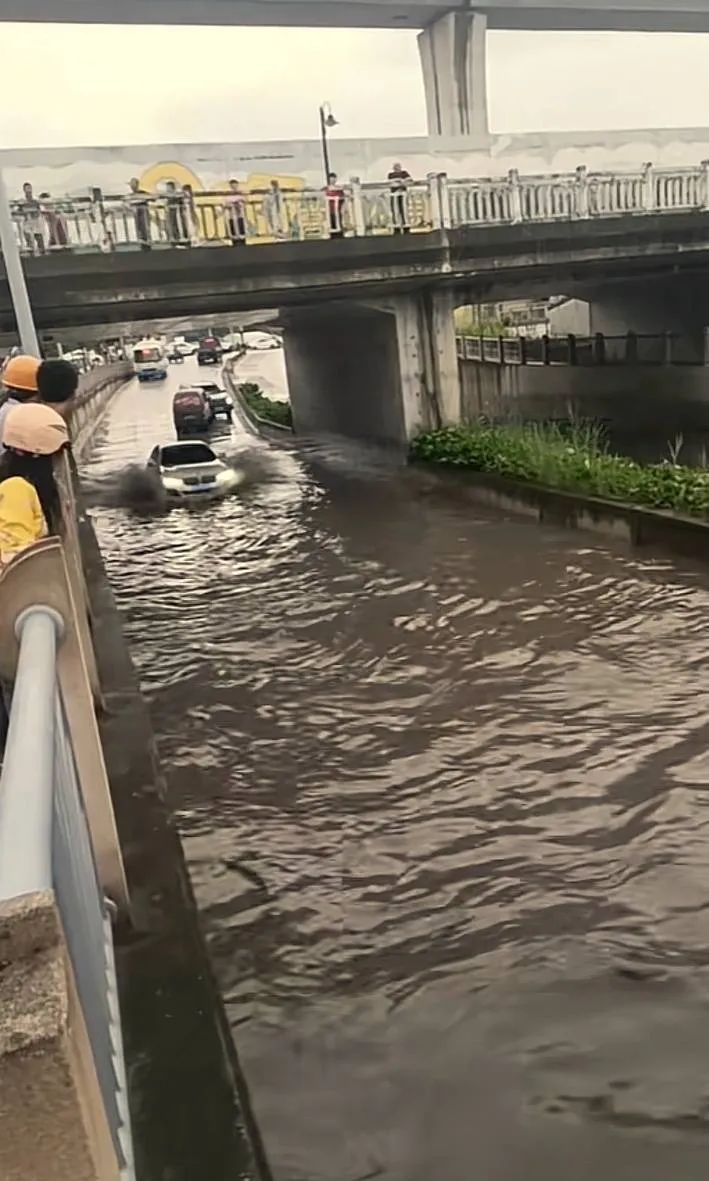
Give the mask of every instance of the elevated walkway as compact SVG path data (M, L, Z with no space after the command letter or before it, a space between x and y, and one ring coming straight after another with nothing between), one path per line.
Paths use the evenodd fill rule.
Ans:
M150 198L150 241L141 243L133 212L125 201L76 202L65 215L70 221L70 248L25 260L27 281L38 327L45 328L180 316L197 306L204 315L331 305L334 300L360 301L439 288L460 293L460 302L493 301L551 291L576 292L584 285L678 273L707 266L706 212L709 207L709 165L686 169L644 169L619 173L588 173L583 169L559 176L523 177L513 172L505 179L451 180L441 173L395 197L386 186L348 186L342 216L342 236L330 236L322 192L306 191L284 198L278 242L264 233L263 201L250 213L246 249L226 245L221 194L201 194L197 212L200 228L192 247L177 237L162 198ZM14 322L7 280L0 275L0 331L11 330ZM319 226L319 238L296 241L290 230L300 235L311 216Z

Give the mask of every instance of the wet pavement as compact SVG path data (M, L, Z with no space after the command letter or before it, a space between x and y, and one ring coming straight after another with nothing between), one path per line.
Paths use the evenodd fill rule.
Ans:
M150 516L119 507L95 507L95 525L147 695L213 962L276 1181L599 1181L700 1181L709 1148L709 798L708 575L700 570L480 510L454 485L353 448L268 448L235 432L216 441L228 454L241 454L253 480L242 493L218 504ZM191 374L191 362L174 371L167 386L130 387L114 403L87 475L103 481L170 436L171 389Z

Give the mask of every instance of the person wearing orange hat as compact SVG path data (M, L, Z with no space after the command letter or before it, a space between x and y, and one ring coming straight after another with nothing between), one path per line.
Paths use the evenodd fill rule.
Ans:
M5 420L10 409L14 406L38 400L38 385L37 378L40 365L39 359L28 355L20 354L9 359L6 364L2 373L3 392L0 401L0 456L3 449L2 437Z
M0 570L22 550L56 530L59 513L59 498L53 470L53 458L68 442L68 430L64 419L49 406L38 403L26 403L12 406L5 417L2 436L4 453L0 459Z

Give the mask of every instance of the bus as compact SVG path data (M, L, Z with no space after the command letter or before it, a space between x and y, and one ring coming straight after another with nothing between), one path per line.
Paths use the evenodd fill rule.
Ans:
M162 380L166 379L168 372L168 362L166 348L160 340L148 338L137 342L133 348L133 362L139 381Z

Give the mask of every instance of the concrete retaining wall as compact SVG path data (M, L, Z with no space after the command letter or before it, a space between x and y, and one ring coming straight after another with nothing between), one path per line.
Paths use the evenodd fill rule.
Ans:
M133 375L133 366L128 362L117 362L110 365L102 366L81 376L79 390L71 412L70 424L72 436L72 449L76 457L84 457L90 448L94 434L111 397Z
M570 366L498 365L461 360L462 420L470 423L483 415L493 420L543 421L576 418L597 420L605 425L612 445L629 454L645 458L667 457L667 443L682 433L689 452L681 457L687 461L697 457L702 444L709 436L709 366L648 366L636 365Z
M226 362L222 374L226 385L234 400L236 412L243 424L247 426L256 434L278 441L282 441L294 434L293 429L286 425L282 425L265 419L254 413L240 392L236 364L241 357L237 357Z
M709 522L662 511L641 508L612 501L553 489L484 473L439 467L439 471L460 487L464 494L476 502L500 511L517 513L534 519L541 523L590 532L623 541L635 547L647 546L709 563Z

